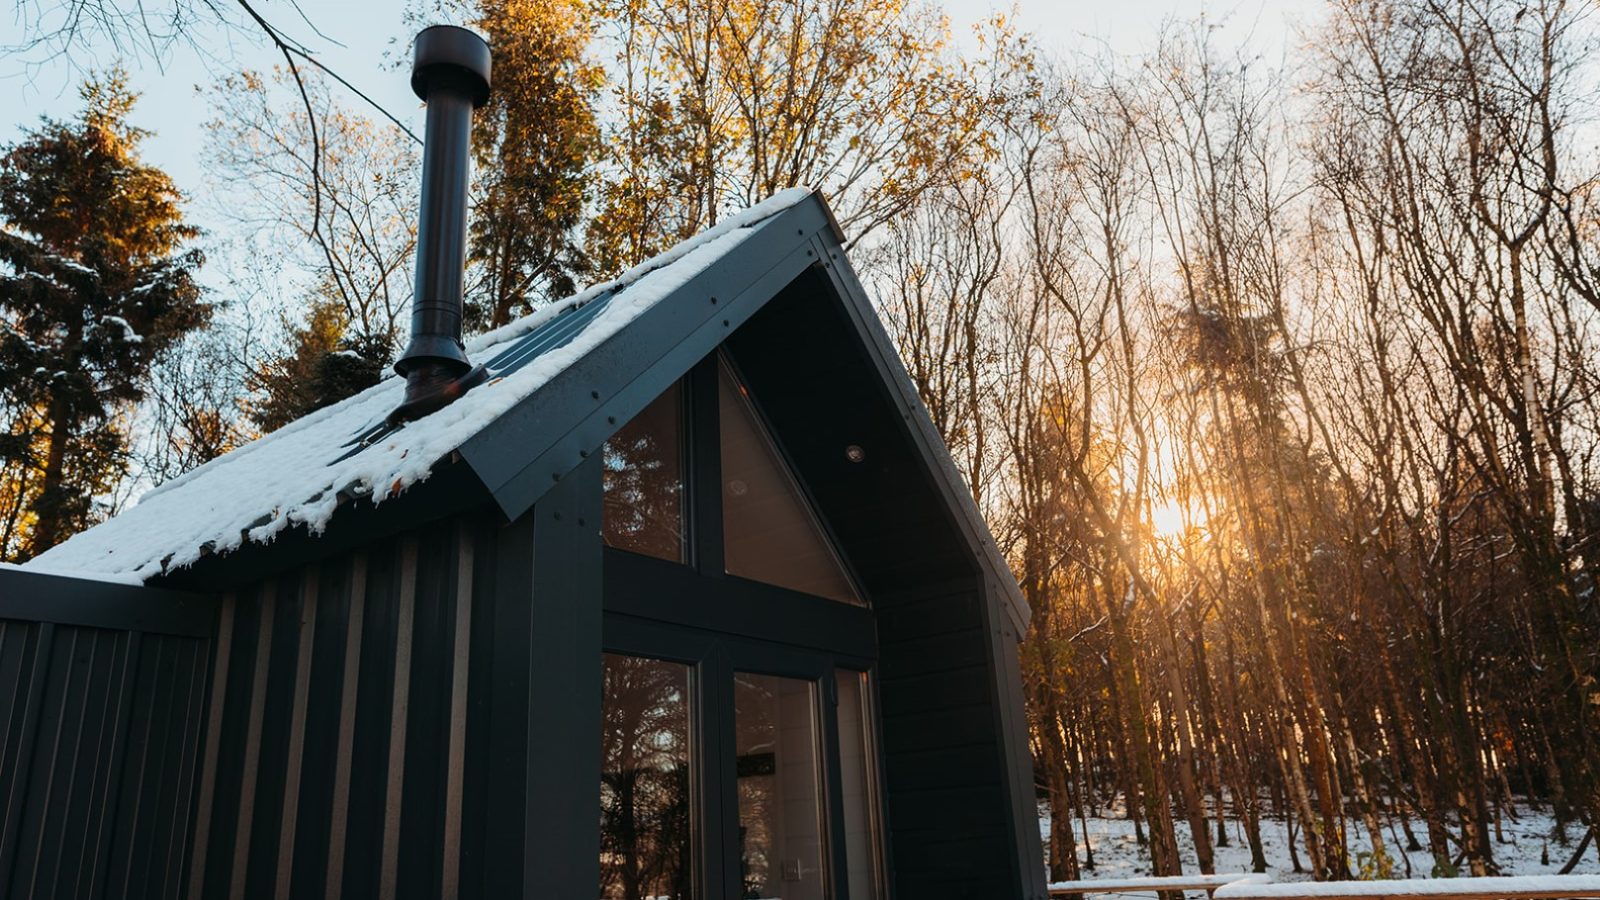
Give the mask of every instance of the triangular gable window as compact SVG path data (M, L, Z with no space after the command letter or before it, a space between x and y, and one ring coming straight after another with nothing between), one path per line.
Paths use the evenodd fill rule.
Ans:
M852 604L864 604L798 484L763 425L744 387L725 361L719 365L719 405L725 570L730 574Z

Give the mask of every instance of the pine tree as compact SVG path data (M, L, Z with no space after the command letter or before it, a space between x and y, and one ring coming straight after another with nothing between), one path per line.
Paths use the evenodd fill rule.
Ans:
M339 304L326 296L312 298L301 324L285 323L287 345L284 351L263 361L252 370L247 381L256 398L247 403L247 417L264 432L273 431L311 412L344 399L376 384L386 373L394 348L384 335L368 335L353 325Z
M136 99L120 71L82 86L83 111L70 122L45 119L0 157L0 408L0 475L6 483L0 496L11 501L0 556L34 556L90 523L95 513L93 497L110 489L126 471L127 419L132 406L145 397L151 365L176 339L208 322L210 310L194 277L203 259L189 244L199 232L183 220L178 189L164 172L140 162L139 145L149 133L127 122Z

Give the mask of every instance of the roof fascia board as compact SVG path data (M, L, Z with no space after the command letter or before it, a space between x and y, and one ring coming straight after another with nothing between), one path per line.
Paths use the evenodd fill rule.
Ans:
M828 211L818 195L814 195L759 225L737 248L694 276L462 444L459 451L510 520L520 516L650 402L709 353L803 271L818 262L811 238L832 228Z
M970 490L951 457L911 379L834 232L822 230L811 239L827 275L859 334L882 381L890 387L891 398L907 425L910 436L931 472L947 508L955 512L955 522L988 570L989 581L1003 600L1019 637L1025 633L1032 612L972 496Z
M224 553L203 556L192 564L153 576L146 584L182 590L219 591L234 589L295 567L315 562L443 518L462 515L487 506L490 497L474 473L452 453L436 463L428 476L397 495L374 502L370 496L357 497L340 505L323 530L315 532L302 523L278 533L268 544L249 540Z
M203 638L210 636L216 617L216 597L201 594L12 569L0 569L0 619L9 619Z

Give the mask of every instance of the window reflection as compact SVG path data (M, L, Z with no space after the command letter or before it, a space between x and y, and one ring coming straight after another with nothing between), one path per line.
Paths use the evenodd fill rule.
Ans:
M689 667L680 664L614 654L603 654L600 882L600 900L689 900L693 898L691 821Z
M816 707L812 681L739 673L735 675L736 763L739 818L740 898L770 900L824 900L830 893L825 862Z
M795 480L763 426L744 388L725 361L719 368L719 403L725 566L728 573L856 605L864 605Z
M685 559L683 498L682 389L676 383L615 434L604 446L603 537L609 546L681 563Z

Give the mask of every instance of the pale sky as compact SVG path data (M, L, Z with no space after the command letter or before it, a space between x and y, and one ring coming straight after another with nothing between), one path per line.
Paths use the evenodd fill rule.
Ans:
M1220 24L1215 36L1220 49L1248 42L1272 61L1300 42L1300 29L1315 22L1322 8L1321 0L1093 0L1019 0L1015 5L984 0L949 0L944 4L957 36L967 35L972 24L989 16L996 8L1017 10L1013 19L1022 28L1036 33L1043 48L1068 53L1108 48L1116 54L1131 54L1150 48L1163 21L1205 17ZM203 122L209 115L195 89L242 67L266 69L282 59L266 45L203 36L203 53L182 45L173 47L159 66L147 59L128 61L132 86L144 95L133 116L135 123L156 133L145 145L146 160L167 170L193 202L207 189L199 161ZM408 89L405 66L408 29L402 20L403 2L335 0L301 3L321 35L316 34L283 0L265 0L257 6L272 22L301 40L329 66L421 132L420 106ZM0 56L0 145L13 142L43 114L66 118L77 109L76 87L86 68L111 65L120 57L113 48L100 47L92 58L48 59L15 55ZM5 30L15 32L16 23L0 20ZM335 94L355 108L359 100Z

